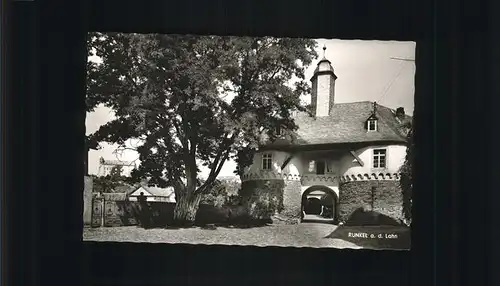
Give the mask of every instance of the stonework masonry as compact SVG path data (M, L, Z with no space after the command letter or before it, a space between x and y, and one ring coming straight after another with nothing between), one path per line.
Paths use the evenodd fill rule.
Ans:
M290 218L300 218L301 204L301 182L296 180L284 180L283 201L283 205L284 207L281 213L283 215Z
M380 213L396 219L403 219L402 210L402 192L398 181L394 180L369 180L367 181L355 181L342 183L339 188L340 193L339 198L339 221L344 223L356 209L363 207Z
M84 181L83 202L83 221L84 225L91 225L92 217L92 202L93 182L93 178L89 176L84 176Z

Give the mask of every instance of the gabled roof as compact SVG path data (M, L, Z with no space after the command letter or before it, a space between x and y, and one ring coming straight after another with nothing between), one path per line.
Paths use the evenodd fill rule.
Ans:
M142 187L146 191L154 196L163 197L169 197L175 195L174 190L172 187L164 188L155 187L143 185L141 183L134 191L134 192L138 190L138 189Z
M345 143L370 143L391 141L405 143L407 138L401 127L402 123L397 118L394 110L381 105L377 105L375 115L378 119L378 128L377 132L367 132L366 127L366 121L373 113L373 102L363 101L364 102L342 103L337 103L332 106L331 116L318 117L314 118L304 113L298 114L295 118L295 122L299 128L286 142L281 141L266 146L270 146L277 145L282 146L287 145L298 146ZM405 121L411 120L411 116L406 116Z

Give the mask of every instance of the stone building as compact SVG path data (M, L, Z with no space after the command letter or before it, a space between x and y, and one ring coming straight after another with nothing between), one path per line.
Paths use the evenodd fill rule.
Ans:
M121 167L121 171L123 176L130 176L132 170L136 168L136 166L134 162L118 160L105 160L105 159L101 157L99 161L98 176L105 176L110 175L113 169L117 167Z
M397 218L402 218L402 197L399 185L399 168L403 164L406 153L406 130L403 125L412 119L401 107L394 109L370 102L335 103L335 82L337 78L330 61L323 56L312 76L311 115L304 113L296 114L294 120L299 127L297 131L280 133L281 138L262 146L254 156L252 165L246 169L241 179L246 202L251 209L264 197L268 200L278 201L280 206L276 211L283 215L291 217L302 217L308 212L319 215L325 213L335 222L345 221L354 210L363 207ZM322 201L322 208L308 207L312 201Z

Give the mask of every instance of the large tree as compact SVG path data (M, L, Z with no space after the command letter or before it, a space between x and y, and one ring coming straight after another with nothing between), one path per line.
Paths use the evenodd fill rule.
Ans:
M116 118L90 136L89 142L106 142L118 144L122 148L131 148L125 144L130 138L138 141L136 150L140 156L140 165L132 176L138 179L150 178L149 184L174 187L177 201L174 213L174 221L179 225L193 224L202 194L210 189L225 162L231 157L237 161L241 172L242 167L249 165L252 152L267 138L275 139L277 127L294 131L297 127L290 115L293 110L306 110L301 105L300 96L310 91L304 76L305 68L317 57L315 40L295 38L192 36L147 34L95 33L88 38L89 53L101 58L102 63L88 63L87 102L89 112L100 103L114 110ZM203 184L199 184L200 163L211 170ZM289 84L293 78L295 83Z

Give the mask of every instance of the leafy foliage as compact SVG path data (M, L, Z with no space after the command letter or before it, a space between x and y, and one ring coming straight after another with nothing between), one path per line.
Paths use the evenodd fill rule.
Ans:
M413 187L412 180L413 182L413 170L412 166L414 159L415 154L414 153L413 127L413 122L408 122L405 127L407 130L407 146L405 160L403 164L400 168L401 177L400 180L400 185L402 189L403 193L403 214L406 220L411 220L411 202Z
M291 110L304 110L300 103L300 95L310 92L304 76L305 69L317 56L315 50L316 42L308 39L278 39L269 37L253 38L180 35L93 33L88 38L89 54L102 58L102 63L89 62L87 81L87 107L90 112L100 103L115 110L116 119L103 126L89 137L88 141L116 143L123 147L129 138L141 141L136 150L140 156L141 165L132 174L136 180L150 178L150 182L162 187L174 185L179 200L208 192L225 162L230 158L237 160L239 173L251 163L251 154L267 138L274 140L277 136L275 127L292 130L297 128L291 116ZM211 169L207 180L198 185L199 163ZM292 86L288 83L294 78L298 81Z
M123 176L122 171L123 173L123 166L113 166L108 176L93 176L94 192L107 193L123 192L123 187L128 188L132 188L133 182L130 177Z
M219 180L217 179L207 193L203 194L201 201L202 204L206 204L213 205L217 207L220 207L224 205L236 205L239 203L240 199L239 195L240 183L236 181L228 180Z
M117 165L112 168L110 172L110 177L113 178L120 178L122 177L123 167L119 165Z

